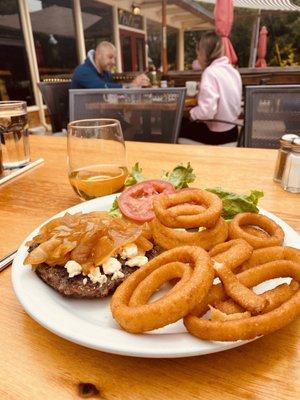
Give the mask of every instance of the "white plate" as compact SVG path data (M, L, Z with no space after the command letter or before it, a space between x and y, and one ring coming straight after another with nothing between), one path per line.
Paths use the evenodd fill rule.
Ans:
M14 290L18 299L28 314L46 329L68 340L90 348L112 353L130 356L156 358L170 358L192 356L217 352L236 347L246 343L246 341L228 342L213 342L200 340L187 333L181 321L149 333L136 335L128 333L120 329L111 316L108 298L104 300L84 300L66 299L44 283L40 278L27 267L23 265L27 250L25 243L38 233L40 226L23 241L14 260L12 270L12 280ZM80 211L87 212L98 210L106 210L110 208L115 195L112 195L81 203L58 214L52 218L62 216L66 211L73 213ZM276 221L285 231L285 244L291 246L300 248L300 237L292 228L271 213L261 210L261 212ZM260 285L262 291L274 286L271 281ZM287 280L279 279L278 281L282 282Z

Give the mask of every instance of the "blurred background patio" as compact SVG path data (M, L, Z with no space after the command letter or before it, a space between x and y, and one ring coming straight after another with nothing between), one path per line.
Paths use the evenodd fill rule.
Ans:
M184 86L187 80L201 80L201 72L193 62L196 58L195 46L203 31L214 29L215 25L214 11L214 0L197 1L190 0L35 0L0 0L0 100L26 100L28 105L30 129L34 133L44 133L51 129L49 115L38 86L38 82L68 82L75 67L85 59L87 51L94 48L100 41L107 40L114 43L117 49L117 64L114 72L116 81L125 82L130 81L139 71L146 71L150 76L156 70L156 80L155 84L159 85L161 79L167 80L169 86ZM241 74L244 86L261 84L274 85L300 84L300 1L278 0L234 0L234 20L230 37L237 56L237 66Z

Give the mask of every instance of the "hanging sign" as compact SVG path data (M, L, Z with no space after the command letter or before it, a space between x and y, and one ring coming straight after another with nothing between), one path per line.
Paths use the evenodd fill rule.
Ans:
M140 15L135 15L132 13L128 11L122 9L118 9L118 21L120 25L122 25L141 30L143 30L143 17Z

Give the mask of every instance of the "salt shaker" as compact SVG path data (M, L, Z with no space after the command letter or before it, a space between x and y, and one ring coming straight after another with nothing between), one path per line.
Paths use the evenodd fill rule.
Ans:
M278 154L275 169L274 176L273 180L276 182L281 182L283 173L285 166L287 157L290 152L292 144L294 140L299 138L299 136L294 134L286 134L281 137L280 142L280 146L281 146L278 151Z
M285 167L283 172L282 181L281 183L284 190L294 193L300 193L300 138L294 140L292 144L291 150L287 157Z

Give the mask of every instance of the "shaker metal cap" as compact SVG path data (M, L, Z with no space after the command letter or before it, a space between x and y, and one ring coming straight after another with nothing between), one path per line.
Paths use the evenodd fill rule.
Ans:
M286 141L291 142L295 139L299 139L299 136L295 134L286 134L282 136L281 139L282 140Z
M280 145L285 147L290 148L295 140L299 139L299 136L295 134L286 134L282 136L280 140Z
M299 151L300 153L300 138L296 138L298 139L294 139L294 141L292 143L292 151L294 151L298 153Z

